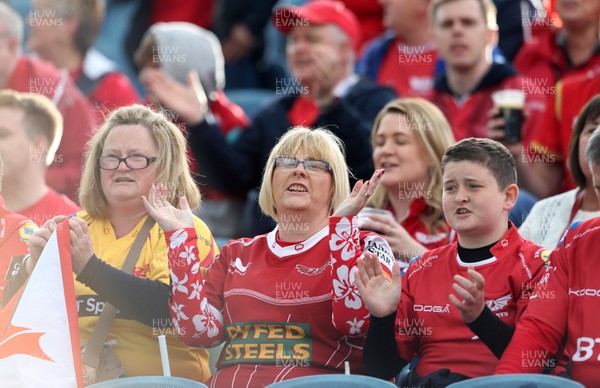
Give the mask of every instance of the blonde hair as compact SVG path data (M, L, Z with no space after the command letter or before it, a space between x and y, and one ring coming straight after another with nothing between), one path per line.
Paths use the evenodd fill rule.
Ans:
M498 31L497 18L497 9L492 0L475 0L480 4L487 27L491 30ZM430 6L430 19L432 24L434 24L436 13L440 6L444 4L452 2L458 0L433 0Z
M334 210L346 199L350 192L350 186L348 176L349 171L346 163L343 142L329 130L322 128L313 129L301 126L292 128L285 133L271 151L264 171L258 201L263 213L276 220L277 212L273 195L272 178L274 170L275 157L294 157L302 147L308 158L318 159L328 162L333 172L333 186L329 214L333 214Z
M442 177L441 160L447 148L452 145L455 141L450 125L441 111L433 104L421 98L401 98L389 102L378 114L375 119L371 135L372 145L375 149L375 141L382 119L388 114L398 114L405 115L410 124L410 129L422 146L430 163L429 172L429 180L426 192L432 194L425 199L428 209L421 217L422 221L433 231L439 228L446 228L442 204ZM367 206L378 208L386 208L389 204L388 193L380 183L376 189Z
M22 93L10 90L0 90L0 107L18 109L23 111L23 124L27 135L29 139L33 139L35 135L42 135L48 140L48 146L45 152L44 165L48 166L52 163L55 153L59 146L62 137L63 129L63 119L61 113L49 99L43 95L31 93Z
M164 113L154 111L142 105L136 104L119 108L111 113L86 146L85 161L79 191L79 202L92 218L104 218L108 216L107 201L101 187L100 172L97 159L101 156L105 141L110 131L117 126L128 125L140 125L149 131L157 147L157 155L156 168L158 172L156 182L165 184L168 188L168 201L176 207L178 203L178 199L181 195L186 197L192 210L199 205L201 200L199 191L191 175L186 154L186 141L180 129L167 118Z

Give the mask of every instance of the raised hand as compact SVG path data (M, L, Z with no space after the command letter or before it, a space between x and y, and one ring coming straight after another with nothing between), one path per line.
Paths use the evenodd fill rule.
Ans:
M182 84L167 74L164 70L155 68L145 68L140 75L140 80L150 95L154 96L159 100L160 104L165 106L180 116L181 120L189 124L195 124L202 121L208 109L208 100L197 73L190 70L187 76L187 84Z
M380 169L375 171L371 179L364 183L360 179L355 185L350 195L338 206L333 215L338 217L349 216L356 216L365 206L373 193L385 171L386 170Z
M167 199L167 187L163 184L153 185L150 190L148 198L142 196L143 203L149 215L158 223L162 230L166 232L187 227L193 227L194 223L193 214L185 196L179 197L179 209L170 204Z
M488 131L488 137L494 140L502 141L505 135L505 119L502 117L500 108L493 106L488 112L488 123L487 127Z
M469 279L459 275L454 276L455 283L452 286L455 292L463 299L462 301L453 294L449 295L450 300L454 306L458 308L463 319L466 323L470 323L477 319L485 307L484 298L484 292L485 280L482 275L477 272L473 267L469 267L468 271L467 271Z
M389 244L396 258L406 261L421 254L427 249L417 241L407 232L405 228L392 218L377 214L369 214L361 223L360 228L373 231L381 235Z
M395 312L400 301L401 297L401 279L399 265L397 262L392 265L392 282L390 283L384 274L380 262L376 255L370 252L366 252L363 259L357 260L358 273L355 277L356 286L363 301L371 314L377 317L385 317Z
M89 235L88 225L84 220L78 217L71 217L68 221L70 232L70 243L73 272L79 275L94 253L91 239Z
M502 116L500 108L493 106L488 112L488 122L487 126L488 138L498 141L502 142L509 150L514 156L519 155L519 151L523 148L521 142L517 143L507 143L503 141L506 135L505 124L506 126L506 120ZM520 155L518 160L521 160Z
M48 220L42 227L38 228L30 238L28 242L30 258L26 261L25 270L30 274L42 253L52 234L57 228L59 223L68 217L67 216L61 215Z

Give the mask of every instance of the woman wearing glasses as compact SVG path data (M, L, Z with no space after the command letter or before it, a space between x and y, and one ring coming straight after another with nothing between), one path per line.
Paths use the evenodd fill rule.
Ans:
M166 334L172 375L202 381L210 377L206 350L190 347L182 343L172 329L169 313L170 284L167 257L173 246L167 245L163 235L171 231L156 224L151 228L131 275L120 270L137 235L148 216L143 199L156 184L170 189L164 191L164 200L172 202L183 196L191 207L196 207L200 201L198 190L189 172L185 151L185 140L180 130L163 115L140 105L131 105L112 112L87 145L86 160L80 185L79 200L84 211L69 219L73 270L76 275L75 289L77 296L81 341L84 345L94 330L106 301L117 308L119 312L112 324L107 337L127 376L154 375L160 374L161 364L157 335ZM202 267L209 267L218 251L209 230L202 221L190 215L190 223L194 231L195 263ZM30 272L52 232L63 217L49 221L33 236L30 246L31 258L26 266Z
M276 228L268 234L232 241L223 248L220 256L204 276L191 265L182 265L181 257L195 255L194 232L189 221L190 209L184 201L181 210L173 208L158 188L152 190L147 206L148 212L165 228L175 230L165 235L172 245L176 236L183 236L176 241L177 248L169 252L172 283L172 298L171 311L175 326L184 343L195 346L213 346L225 342L217 365L219 369L207 384L213 387L262 387L268 384L305 375L343 372L345 360L349 362L352 373L361 373L363 369L361 358L363 339L369 325L369 314L358 294L354 281L357 260L366 252L373 252L385 265L388 275L399 276L398 265L392 275L393 256L387 243L375 233L358 230L356 216L366 203L383 174L383 170L376 171L370 181L357 183L350 195L347 167L340 140L327 130L298 127L287 131L271 152L265 169L259 195L259 203L263 212L278 222Z

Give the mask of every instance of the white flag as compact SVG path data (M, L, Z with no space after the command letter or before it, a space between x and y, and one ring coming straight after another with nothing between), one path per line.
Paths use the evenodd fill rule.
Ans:
M0 313L0 386L5 387L66 387L83 387L77 308L74 289L68 223L65 219L52 235L28 281Z

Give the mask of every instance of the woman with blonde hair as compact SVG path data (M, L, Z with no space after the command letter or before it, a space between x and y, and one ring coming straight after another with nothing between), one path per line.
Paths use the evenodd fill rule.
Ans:
M391 247L397 259L405 261L421 254L426 250L445 245L451 240L453 235L445 221L441 204L442 186L441 159L445 151L454 141L451 129L443 114L435 105L421 98L404 98L391 101L380 111L375 120L372 132L373 159L376 168L384 168L386 172L368 205L372 208L388 210L384 212L377 212L367 208L361 214L360 228L376 231L384 237Z
M81 343L85 345L95 329L104 306L109 302L118 312L106 337L126 376L157 375L162 367L157 335L166 334L172 375L202 381L210 377L207 350L190 347L182 343L173 330L169 310L169 301L171 294L168 262L167 258L175 247L166 243L164 235L172 231L167 223L151 225L131 274L121 270L130 249L149 218L144 202L153 188L160 190L166 203L184 202L193 208L200 204L200 194L190 174L185 149L185 140L180 129L161 114L141 105L133 105L113 111L87 144L86 159L80 186L79 200L84 210L67 220L71 231L71 251L73 270L76 274L75 291L77 295ZM188 220L194 233L195 256L187 256L184 261L193 261L195 270L210 266L218 252L211 233L201 220L190 214ZM65 217L61 216L49 221L33 235L30 241L31 258L24 267L29 274L52 233Z
M175 210L163 197L159 190L153 190L147 204L148 212L161 224L176 225L176 230L165 235L171 246L176 240L177 250L170 253L172 285L172 316L179 335L185 343L195 346L215 346L225 341L217 366L218 370L207 384L212 387L262 387L279 381L301 376L344 372L344 362L348 360L353 374L363 373L361 356L363 340L369 325L369 314L357 291L354 281L357 260L364 254L382 260L388 276L400 276L398 264L392 269L394 259L387 243L375 233L358 230L356 216L368 201L384 172L378 169L368 182L359 181L350 194L347 167L340 139L327 130L298 127L286 132L270 153L264 172L259 195L259 203L263 212L277 222L276 228L268 234L232 241L222 249L221 255L205 275L190 265L179 265L179 254L195 254L195 233L189 221L190 209L187 205Z

